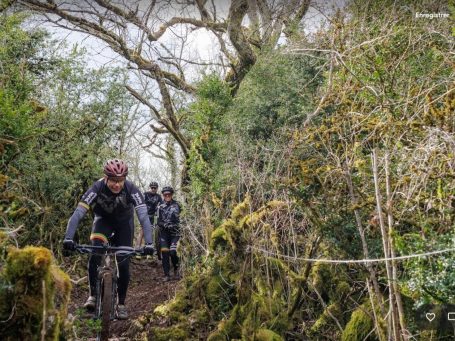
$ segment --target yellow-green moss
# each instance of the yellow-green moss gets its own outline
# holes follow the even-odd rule
[[[340,281],[337,285],[335,291],[336,297],[339,297],[339,299],[343,299],[344,298],[350,293],[351,289],[351,285],[349,285],[349,283],[345,281]]]
[[[0,244],[1,246],[3,242],[4,243],[8,238],[8,234],[3,231],[0,231]]]
[[[371,333],[375,326],[373,321],[372,314],[371,310],[368,305],[364,304],[353,312],[351,316],[350,320],[345,327],[342,334],[342,341],[348,341],[377,340],[377,335],[375,332]]]
[[[183,290],[177,296],[182,295],[186,299],[177,298],[166,305],[155,308],[155,315],[167,318],[169,322],[179,325],[185,324],[193,327],[200,324],[203,328],[218,323],[216,329],[208,337],[208,341],[259,338],[266,340],[281,340],[280,334],[283,334],[294,325],[287,315],[287,310],[288,299],[284,292],[282,280],[284,275],[289,275],[292,285],[301,285],[305,279],[281,260],[277,259],[269,259],[269,263],[267,280],[263,280],[261,271],[256,272],[252,269],[240,269],[242,264],[248,255],[245,251],[250,239],[253,228],[262,228],[264,235],[271,235],[273,230],[267,221],[268,217],[287,205],[283,202],[271,201],[256,211],[251,211],[251,198],[247,195],[244,201],[234,208],[229,219],[225,219],[210,235],[210,245],[213,252],[209,256],[204,264],[204,271],[194,276],[190,275],[186,278]],[[262,264],[264,258],[262,254],[258,260]],[[194,336],[190,327],[190,338]],[[274,236],[278,241],[279,235]],[[193,314],[196,310],[201,313]],[[183,303],[182,307],[177,302]]]
[[[332,273],[330,267],[330,265],[317,262],[313,267],[311,271],[312,284],[317,291],[322,295],[327,293],[330,291],[330,287],[332,283]]]
[[[207,322],[210,321],[210,314],[208,310],[203,308],[195,310],[193,310],[188,317],[188,322],[192,330],[195,329],[207,328]]]
[[[238,223],[236,223],[232,220],[228,220],[223,224],[226,228],[227,234],[226,232],[227,239],[229,243],[229,246],[233,252],[239,253],[243,254],[243,247],[245,243],[245,237],[243,234],[242,226]]]
[[[162,304],[164,305],[160,305],[155,308],[154,311],[155,314],[161,317],[167,317],[168,314],[170,309],[169,308],[169,304]]]
[[[259,341],[283,341],[284,339],[279,335],[273,331],[269,329],[259,329],[255,334],[254,340]]]
[[[212,250],[216,249],[217,246],[225,246],[227,243],[227,238],[226,231],[225,227],[221,226],[220,226],[212,232],[210,239],[210,243]]]
[[[223,256],[216,259],[216,265],[218,269],[221,269],[225,272],[232,272],[237,271],[238,263],[235,258],[235,257],[236,256],[231,253],[227,253],[227,254]]]
[[[261,326],[261,322],[258,314],[259,306],[261,303],[257,301],[257,298],[253,299],[245,305],[241,307],[241,311],[244,318],[238,323],[241,323],[241,333],[244,338],[248,338],[248,337],[253,335],[257,329]]]
[[[332,265],[320,263],[316,263],[313,267],[311,271],[311,278],[313,287],[319,292],[319,294],[328,296],[331,301],[339,301],[344,299],[348,295],[351,290],[351,287],[348,282],[349,280],[344,267],[339,266],[336,268]]]
[[[282,298],[272,293],[253,293],[247,303],[245,304],[239,309],[241,318],[239,322],[241,325],[242,338],[248,340],[254,335],[256,340],[257,333],[261,330],[273,330],[274,334],[284,333],[290,326],[292,322],[289,319],[286,312],[286,303]]]
[[[3,188],[6,184],[9,178],[8,176],[0,173],[0,188]],[[1,151],[2,150],[0,147],[0,155],[2,154]]]
[[[266,257],[266,259],[269,264],[269,274],[275,278],[280,278],[284,274],[289,274],[291,271],[287,265],[285,264],[283,260],[277,258],[271,257]],[[259,253],[260,257],[262,257],[261,253],[260,255]]]
[[[54,265],[52,255],[48,249],[41,247],[27,247],[23,249],[9,248],[5,266],[0,277],[2,284],[0,288],[0,320],[7,320],[0,332],[0,339],[14,340],[19,339],[35,340],[41,337],[40,333],[43,325],[43,314],[45,310],[47,317],[45,322],[46,328],[45,340],[58,340],[61,331],[66,317],[68,300],[71,288],[69,277]]]
[[[214,308],[214,307],[218,306],[218,302],[222,299],[223,293],[223,283],[222,279],[220,275],[216,275],[218,276],[213,276],[207,284],[206,295],[207,302],[210,308]]]
[[[273,329],[275,332],[280,333],[284,333],[291,328],[292,328],[293,322],[289,317],[286,310],[285,309],[283,304],[281,300],[277,305],[283,307],[280,313],[276,313],[271,320],[266,322],[265,324],[269,329]]]
[[[0,261],[1,261],[6,257],[8,246],[12,245],[10,244],[11,242],[9,237],[7,233],[3,231],[0,231]]]
[[[150,339],[156,341],[176,341],[187,340],[189,336],[188,332],[189,328],[187,325],[181,325],[180,324],[165,328],[153,327],[150,331]]]
[[[207,284],[210,279],[210,275],[213,271],[208,269],[206,271],[196,272],[190,275],[185,278],[185,289],[177,293],[185,299],[187,307],[184,309],[188,311],[191,310],[195,307],[201,306],[205,306],[205,297]]]
[[[70,298],[71,288],[72,288],[71,284],[70,277],[56,265],[52,264],[51,269],[51,275],[54,285],[54,307],[60,307],[59,317],[63,317],[67,315],[67,308]]]
[[[222,330],[217,330],[213,332],[208,336],[207,341],[225,341],[229,340],[229,339]]]
[[[222,336],[226,336],[226,340],[230,340],[241,337],[241,332],[239,322],[243,320],[242,309],[238,304],[234,306],[231,312],[231,316],[227,320],[223,320],[217,325],[217,330],[210,334],[214,339],[213,340],[218,340]]]
[[[189,301],[185,296],[184,292],[179,292],[172,300],[163,305],[161,305],[155,308],[154,314],[160,317],[164,317],[175,323],[180,322],[185,322],[187,319],[187,315],[191,309],[191,305]]]
[[[249,194],[248,193],[245,197],[244,201],[235,206],[233,210],[232,209],[231,217],[234,221],[238,221],[250,213],[251,205],[251,198]]]
[[[246,215],[240,220],[240,225],[244,227],[250,227],[257,226],[261,222],[269,215],[270,215],[278,210],[283,208],[286,204],[283,202],[275,200],[267,202],[267,204],[261,207],[257,210]],[[270,226],[264,223],[263,226]]]
[[[340,321],[342,314],[339,304],[335,303],[328,306],[321,315],[316,321],[313,325],[310,330],[310,335],[318,335],[322,331],[328,326],[335,330],[337,330],[334,319],[330,315],[334,316],[336,318]]]
[[[243,229],[247,229],[257,225],[264,217],[267,213],[266,209],[261,209],[243,217],[240,221],[240,225],[241,225]]]

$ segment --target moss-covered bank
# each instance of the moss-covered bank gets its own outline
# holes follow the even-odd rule
[[[41,339],[50,340],[58,340],[62,331],[67,313],[67,306],[71,288],[71,284],[68,276],[54,264],[52,254],[47,248],[29,246],[22,249],[11,247],[7,250],[7,255],[0,274],[0,319],[2,323],[0,330],[0,340],[37,340]]]

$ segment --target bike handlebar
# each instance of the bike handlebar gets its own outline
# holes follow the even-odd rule
[[[76,245],[74,250],[80,253],[94,253],[94,251],[103,251],[102,253],[110,254],[129,255],[144,255],[144,248],[136,248],[125,246],[120,246],[120,247],[105,245],[107,246],[91,245]]]

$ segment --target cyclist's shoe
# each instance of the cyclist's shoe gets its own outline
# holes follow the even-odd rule
[[[125,305],[120,305],[120,303],[117,307],[117,319],[121,320],[125,320],[128,319],[128,313]]]
[[[89,296],[85,304],[84,303],[84,308],[88,310],[89,311],[93,311],[95,310],[96,302],[96,297],[94,296]]]
[[[169,275],[165,275],[163,281],[164,282],[169,282],[171,279]]]

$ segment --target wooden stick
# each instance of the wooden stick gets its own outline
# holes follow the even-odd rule
[[[390,173],[389,154],[386,150],[385,157],[386,187],[386,193],[387,199],[386,206],[388,222],[388,232],[389,245],[392,259],[396,257],[393,240],[393,228],[394,222],[392,212],[392,198],[390,177]],[[405,341],[409,340],[409,333],[406,327],[405,317],[401,295],[398,285],[397,270],[396,260],[392,260],[392,281],[398,312],[398,314],[401,331],[400,333]]]
[[[47,318],[46,299],[46,287],[45,282],[46,281],[42,280],[42,286],[43,304],[43,313],[42,322],[41,337],[41,341],[45,341],[46,339],[46,322]]]
[[[70,279],[71,283],[75,284],[73,285],[77,285],[79,284],[87,279],[87,276],[85,276],[76,280]]]
[[[397,316],[395,304],[394,286],[392,284],[392,269],[390,260],[386,258],[390,258],[390,254],[389,235],[386,229],[382,213],[382,201],[380,192],[377,159],[377,151],[375,147],[372,152],[372,162],[373,172],[375,191],[377,210],[381,232],[382,239],[384,252],[384,255],[386,259],[386,266],[387,280],[389,291],[389,308],[391,313],[389,316],[389,321],[391,321],[391,325],[393,330],[394,340],[401,340],[399,331],[398,330]]]
[[[377,279],[376,273],[371,263],[364,263],[370,275],[370,279],[373,285],[373,292],[377,298],[377,301],[379,305],[382,315],[385,315],[385,310],[382,296]],[[358,209],[354,209],[354,216],[355,214],[357,228],[360,236],[363,250],[363,254],[365,259],[369,259],[369,254],[368,245],[366,241],[364,230],[362,224],[360,213]],[[352,181],[350,170],[349,171],[347,156],[346,157],[345,169],[344,171],[345,177],[348,187],[350,198],[355,208],[358,202],[354,192],[354,187]]]
[[[375,325],[377,332],[378,337],[380,341],[382,341],[386,340],[386,337],[383,332],[380,326],[376,312],[376,311],[374,303],[374,293],[369,283],[369,279],[367,277],[366,279],[366,283],[372,308],[372,310],[374,318]]]

